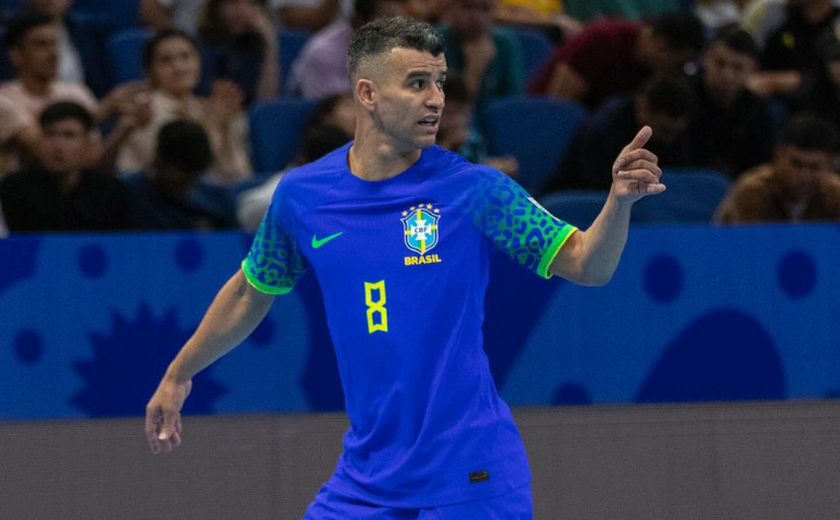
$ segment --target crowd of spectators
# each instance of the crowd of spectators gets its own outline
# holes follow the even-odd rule
[[[510,96],[537,96],[568,100],[585,107],[587,115],[549,181],[533,194],[537,197],[556,190],[608,190],[612,159],[642,124],[654,128],[650,146],[664,168],[707,168],[727,175],[733,184],[714,217],[716,223],[840,220],[840,178],[837,173],[840,124],[840,0],[621,0],[142,0],[137,3],[136,22],[151,31],[140,56],[142,79],[114,85],[102,41],[126,28],[86,21],[68,0],[20,0],[17,8],[3,12],[0,81],[0,234],[45,231],[149,229],[255,229],[279,180],[289,168],[314,160],[353,139],[355,111],[344,62],[352,30],[382,16],[407,15],[436,24],[446,41],[447,101],[437,143],[474,161],[489,164],[514,177],[520,174],[518,157],[489,155],[483,121],[489,102]],[[318,102],[301,130],[297,155],[281,172],[254,172],[248,113],[255,104],[282,96]],[[554,45],[534,74],[528,72],[520,34],[538,32]],[[288,30],[311,34],[288,70],[281,70],[281,35]],[[534,135],[549,147],[551,135]]]

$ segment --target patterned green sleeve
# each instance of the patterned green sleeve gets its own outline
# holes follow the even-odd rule
[[[503,174],[493,171],[493,175],[481,175],[477,192],[473,203],[475,223],[496,248],[504,252],[517,263],[535,272],[546,279],[551,278],[550,266],[562,247],[577,228],[553,216],[540,205],[517,183]]]
[[[276,219],[273,205],[268,210],[254,238],[251,249],[242,264],[242,269],[249,283],[264,294],[281,295],[290,292],[298,279],[306,271],[306,263],[294,239],[285,232],[277,219]]]

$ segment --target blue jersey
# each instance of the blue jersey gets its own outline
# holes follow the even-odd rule
[[[501,249],[522,265],[547,278],[550,263],[576,228],[549,215],[516,183],[492,168],[475,165],[436,146],[423,151],[419,160],[405,172],[384,181],[366,181],[352,174],[347,167],[349,144],[317,161],[289,172],[280,183],[242,269],[253,287],[270,294],[287,294],[304,271],[312,268],[320,283],[351,425],[344,438],[344,450],[330,484],[348,495],[388,507],[430,507],[502,495],[530,482],[530,473],[524,447],[507,406],[498,396],[482,346],[483,304],[492,252]]]

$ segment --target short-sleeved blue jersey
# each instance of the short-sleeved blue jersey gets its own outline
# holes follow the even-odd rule
[[[430,507],[502,495],[530,482],[530,473],[524,447],[509,410],[497,394],[482,344],[483,304],[491,254],[498,249],[544,277],[558,251],[576,228],[549,215],[517,184],[492,168],[474,165],[436,146],[424,150],[419,160],[405,172],[384,181],[365,181],[350,173],[347,164],[348,145],[317,161],[289,172],[281,182],[242,269],[252,286],[271,294],[286,294],[306,269],[313,268],[322,290],[351,425],[344,438],[344,451],[330,482],[337,490],[386,507]]]

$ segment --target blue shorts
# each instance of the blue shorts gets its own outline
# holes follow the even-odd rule
[[[475,520],[532,520],[533,514],[532,495],[530,485],[524,486],[505,495],[489,499],[473,501],[444,506],[418,509],[398,509],[379,506],[340,494],[325,484],[318,493],[314,501],[308,508],[302,520]]]

